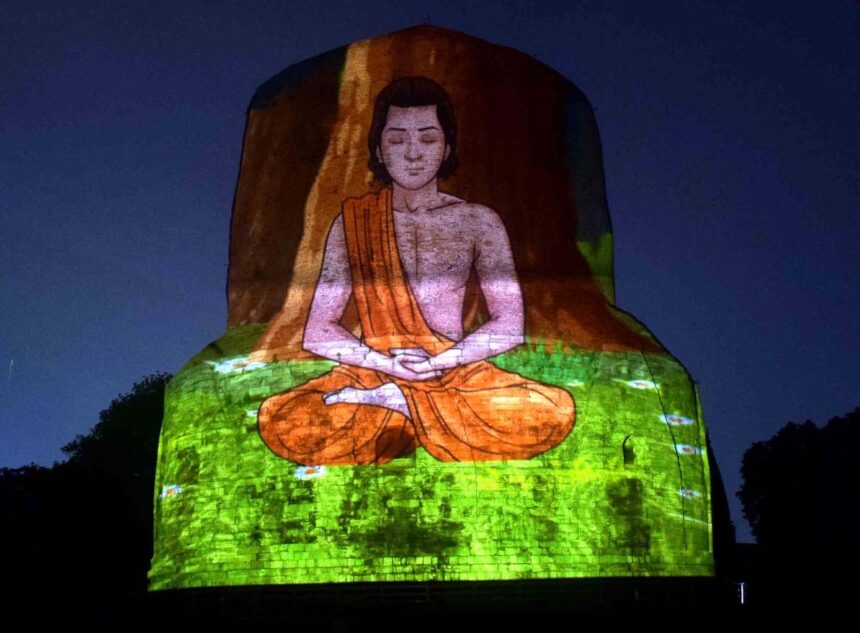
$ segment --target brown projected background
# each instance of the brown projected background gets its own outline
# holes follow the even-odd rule
[[[401,31],[332,51],[292,67],[260,88],[250,107],[232,221],[228,286],[229,325],[267,322],[278,316],[257,347],[280,350],[282,359],[306,357],[301,351],[301,336],[319,271],[326,234],[344,199],[378,189],[368,168],[367,136],[375,96],[393,77],[421,74],[442,84],[452,99],[458,124],[459,170],[449,179],[440,182],[440,189],[496,210],[507,227],[524,296],[528,336],[591,349],[657,351],[661,349],[632,319],[613,310],[611,229],[606,209],[599,139],[589,103],[571,83],[550,68],[517,51],[443,29],[423,26]],[[468,331],[487,316],[473,276],[464,313]],[[357,326],[352,305],[343,317],[345,327]],[[594,254],[589,262],[581,251]]]

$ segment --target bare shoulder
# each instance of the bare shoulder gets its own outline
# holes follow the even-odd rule
[[[500,237],[506,236],[506,230],[504,224],[499,215],[495,210],[490,207],[481,204],[473,203],[468,203],[464,210],[464,212],[468,219],[468,225],[472,227],[478,236],[485,240],[490,239],[494,240]]]
[[[330,224],[326,238],[325,245],[325,258],[338,257],[344,257],[346,250],[346,234],[343,213],[339,213]]]
[[[330,241],[343,241],[345,236],[344,221],[343,212],[340,212],[331,223],[329,229],[327,240]]]
[[[430,209],[435,212],[438,211],[448,214],[460,212],[464,206],[470,204],[463,199],[453,195],[440,191],[438,194],[439,203]]]
[[[465,222],[466,226],[474,227],[479,231],[490,231],[495,232],[500,230],[504,231],[504,226],[497,212],[488,206],[477,203],[473,203],[449,194],[440,194],[446,202],[444,208],[445,212],[451,216],[457,216],[459,224]]]

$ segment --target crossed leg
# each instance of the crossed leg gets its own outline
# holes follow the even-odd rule
[[[369,389],[356,388],[348,386],[336,391],[329,392],[322,397],[326,405],[330,405],[338,403],[363,404],[387,408],[402,414],[411,419],[406,399],[401,389],[394,382],[387,382],[375,388]]]
[[[409,418],[405,397],[397,385],[383,382],[384,378],[375,371],[339,365],[328,373],[290,390],[267,398],[260,406],[258,421],[261,438],[271,450],[282,457],[304,465],[337,464],[381,464],[414,451],[416,444],[414,426]]]
[[[558,445],[573,429],[575,422],[575,403],[568,391],[521,377],[484,361],[455,369],[444,382],[394,383],[385,375],[371,370],[339,365],[328,373],[290,390],[270,397],[261,404],[258,419],[261,437],[270,449],[282,457],[306,465],[333,464],[381,464],[410,453],[419,445],[441,461],[471,461],[528,459]]]

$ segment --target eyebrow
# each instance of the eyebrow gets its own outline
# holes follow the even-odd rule
[[[428,127],[419,128],[418,131],[435,130],[433,129],[437,130],[439,129],[435,126],[426,126]],[[388,131],[401,131],[403,132],[408,131],[404,128],[398,128],[392,127],[385,130]]]

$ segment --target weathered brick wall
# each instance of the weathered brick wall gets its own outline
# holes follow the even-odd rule
[[[409,580],[474,580],[603,576],[708,575],[713,573],[709,481],[704,436],[695,389],[683,367],[669,356],[611,352],[562,355],[528,348],[495,358],[500,367],[571,390],[577,405],[577,425],[562,445],[528,461],[443,463],[421,450],[383,466],[300,467],[273,454],[260,440],[255,412],[261,400],[328,370],[332,363],[299,361],[231,372],[229,359],[249,350],[262,326],[234,329],[179,372],[168,388],[157,475],[155,555],[150,575],[153,589],[219,585]]]

